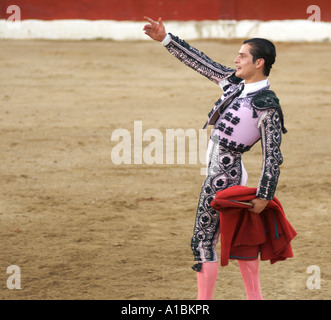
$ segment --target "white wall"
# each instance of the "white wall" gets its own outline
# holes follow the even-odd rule
[[[186,40],[199,39],[229,39],[259,37],[267,38],[274,41],[326,41],[331,42],[331,22],[315,22],[307,20],[293,20],[271,21],[266,22],[249,20],[243,21],[205,21],[199,22],[195,21],[185,22],[164,21],[165,25],[168,32],[171,32]],[[25,20],[17,22],[9,22],[5,20],[0,20],[0,39],[68,39],[72,40],[89,39],[95,39],[99,38],[117,40],[149,40],[142,30],[146,22],[130,22],[103,20],[96,21],[84,20],[55,20],[51,21],[33,20]]]

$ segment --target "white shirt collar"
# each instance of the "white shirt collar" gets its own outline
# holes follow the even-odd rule
[[[248,93],[257,91],[265,87],[270,85],[268,79],[264,79],[266,80],[259,81],[257,82],[245,84],[245,80],[241,83],[244,83],[245,85],[244,89],[240,96],[241,97],[245,97]]]

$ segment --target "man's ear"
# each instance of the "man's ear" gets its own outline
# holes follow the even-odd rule
[[[256,60],[256,66],[259,70],[259,68],[263,68],[265,63],[265,60],[262,58],[260,58]]]

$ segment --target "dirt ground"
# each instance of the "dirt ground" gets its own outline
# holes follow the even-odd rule
[[[143,132],[154,127],[165,135],[166,129],[201,129],[211,107],[221,94],[220,88],[180,63],[157,42],[69,41],[21,41],[1,40],[0,45],[0,136],[1,148],[0,237],[0,300],[30,299],[99,299],[140,300],[196,299],[196,273],[191,270],[192,260],[190,241],[198,198],[203,177],[200,172],[202,164],[160,164],[134,163],[128,164],[115,165],[111,155],[112,150],[119,142],[111,140],[114,129],[128,129],[134,142],[134,122],[141,120]],[[331,299],[330,193],[331,189],[330,118],[331,114],[330,43],[277,43],[277,60],[270,77],[271,87],[277,93],[283,107],[288,134],[283,137],[282,150],[284,162],[276,195],[282,203],[288,219],[298,233],[292,244],[295,257],[272,265],[268,262],[260,262],[261,286],[264,299],[292,300]],[[229,265],[221,268],[214,296],[216,300],[247,299],[236,261],[230,261]],[[231,67],[241,43],[237,41],[193,41],[189,42],[219,62]],[[259,142],[243,159],[249,174],[248,186],[256,188],[261,169],[261,148]],[[13,265],[20,267],[20,289],[9,289],[7,268]],[[313,265],[319,267],[321,280],[319,289],[309,289],[306,282],[311,275],[306,269]],[[144,142],[144,149],[151,142]]]

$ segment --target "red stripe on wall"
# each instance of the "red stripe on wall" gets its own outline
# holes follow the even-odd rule
[[[311,5],[316,5],[320,7],[322,21],[331,21],[331,0],[267,0],[68,0],[64,1],[54,0],[2,0],[0,3],[0,18],[6,19],[11,15],[5,11],[9,5],[15,4],[20,7],[22,19],[40,19],[44,20],[65,19],[112,20],[117,20],[142,21],[144,14],[155,18],[162,16],[164,20],[175,20],[179,21],[198,20],[196,21],[207,20],[231,19],[236,20],[260,20],[264,21],[273,20],[298,19],[306,19],[313,14],[307,12],[307,8]]]

